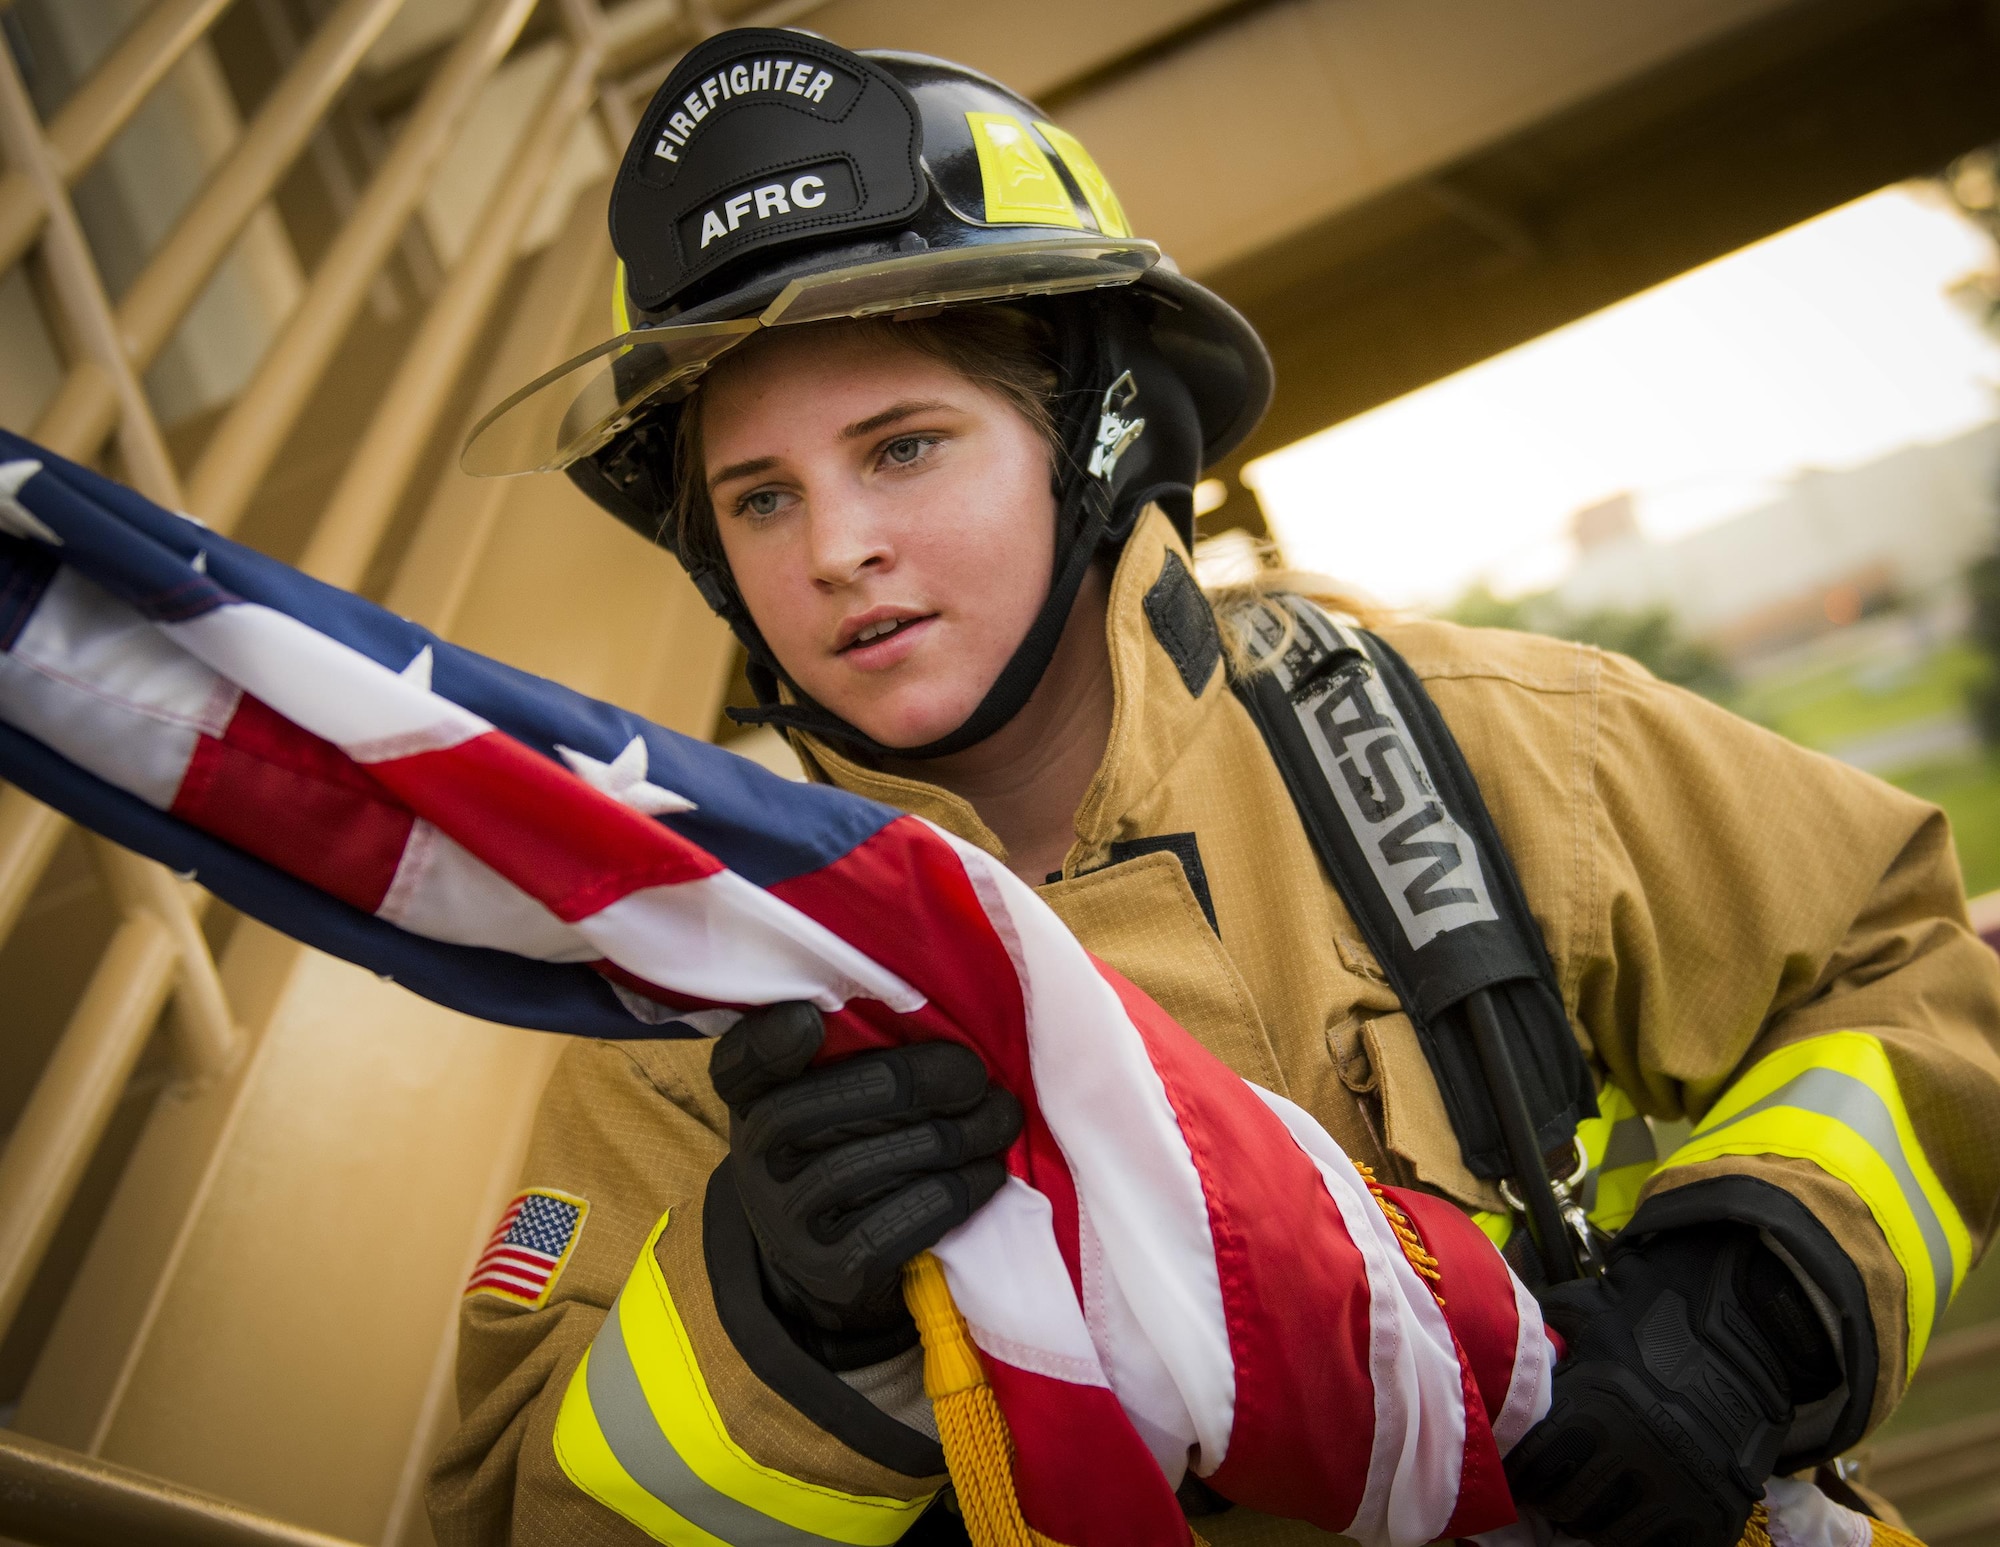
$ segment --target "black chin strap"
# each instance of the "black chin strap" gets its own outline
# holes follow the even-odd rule
[[[1058,318],[1057,337],[1063,341],[1058,394],[1062,451],[1058,472],[1057,557],[1046,599],[1019,646],[970,717],[946,735],[916,748],[889,748],[810,698],[785,674],[752,622],[729,577],[712,572],[695,578],[705,597],[730,623],[749,651],[748,679],[760,702],[757,709],[727,709],[728,718],[743,725],[772,725],[805,733],[876,758],[927,760],[954,754],[981,742],[1012,720],[1033,694],[1053,658],[1090,565],[1103,550],[1123,545],[1152,490],[1136,490],[1116,502],[1109,482],[1090,471],[1091,453],[1097,438],[1110,361],[1099,331],[1077,318]],[[789,688],[796,702],[780,702],[779,683]]]

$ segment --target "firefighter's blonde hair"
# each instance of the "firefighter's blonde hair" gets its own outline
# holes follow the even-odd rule
[[[1285,567],[1276,545],[1266,539],[1247,545],[1257,568],[1247,575],[1203,587],[1215,613],[1224,652],[1233,676],[1245,676],[1268,667],[1291,641],[1297,626],[1291,613],[1274,599],[1281,594],[1300,595],[1339,616],[1370,629],[1392,620],[1399,614],[1338,581],[1316,572]],[[1252,652],[1247,624],[1258,614],[1270,619],[1280,630],[1279,648],[1260,660]]]

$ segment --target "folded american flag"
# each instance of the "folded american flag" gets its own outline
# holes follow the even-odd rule
[[[1237,1078],[1132,985],[1088,955],[1030,889],[987,855],[919,820],[830,788],[785,782],[728,753],[456,647],[359,598],[316,582],[14,436],[0,436],[0,774],[88,826],[188,874],[244,912],[453,1007],[500,1022],[605,1038],[714,1034],[749,1004],[808,998],[826,1012],[828,1057],[898,1041],[947,1037],[973,1046],[1028,1114],[1000,1195],[937,1249],[1014,1436],[1019,1497],[1029,1525],[1075,1547],[1189,1540],[1173,1490],[1189,1465],[1237,1503],[1393,1547],[1492,1529],[1513,1520],[1499,1456],[1548,1407],[1550,1348],[1535,1306],[1482,1235],[1447,1203],[1395,1192],[1441,1277],[1427,1285],[1361,1175],[1306,1112]]]

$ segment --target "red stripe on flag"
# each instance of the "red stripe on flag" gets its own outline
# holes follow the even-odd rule
[[[1440,1535],[1442,1540],[1469,1537],[1516,1522],[1518,1516],[1470,1362],[1462,1344],[1457,1345],[1465,1409],[1465,1428],[1458,1495],[1452,1515]]]
[[[1370,1357],[1370,1299],[1365,1265],[1319,1172],[1252,1090],[1129,982],[1100,962],[1146,1045],[1190,1148],[1206,1197],[1236,1378],[1234,1414],[1227,1456],[1211,1480],[1218,1491],[1242,1506],[1340,1531],[1351,1523],[1365,1492],[1374,1427]]]
[[[170,811],[173,815],[366,912],[374,912],[388,892],[414,821],[412,813],[336,746],[301,729],[255,698],[243,695],[221,739],[201,736]]]
[[[532,1299],[537,1297],[548,1284],[547,1278],[529,1281],[523,1281],[499,1275],[487,1274],[478,1277],[468,1284],[465,1293],[469,1294],[484,1289],[499,1289],[509,1293]]]
[[[1190,1542],[1189,1527],[1164,1476],[1108,1388],[1067,1383],[987,1358],[982,1360],[1008,1423],[1015,1450],[1014,1479],[1024,1518],[1034,1530],[1059,1543],[1088,1543],[1092,1547],[1169,1547]]]
[[[567,922],[574,923],[640,889],[700,880],[725,868],[712,855],[654,820],[595,790],[573,774],[501,732],[489,731],[450,748],[369,764],[368,771],[452,839]]]
[[[661,1005],[671,1011],[690,1013],[710,1009],[724,1009],[743,1010],[747,1006],[743,1002],[710,1000],[682,993],[652,982],[607,959],[600,959],[586,964],[603,977]]]
[[[542,1264],[525,1270],[510,1265],[482,1265],[475,1276],[480,1279],[505,1279],[522,1283],[541,1284],[546,1283],[552,1275],[553,1264]]]
[[[1490,1422],[1504,1404],[1512,1380],[1519,1335],[1519,1322],[1510,1274],[1501,1255],[1472,1221],[1451,1202],[1398,1187],[1384,1189],[1412,1220],[1426,1248],[1439,1263],[1439,1293],[1447,1306],[1447,1320],[1472,1369],[1480,1402]]]
[[[1514,1522],[1517,1516],[1490,1423],[1504,1404],[1512,1381],[1520,1328],[1513,1288],[1507,1266],[1490,1241],[1464,1213],[1447,1201],[1401,1188],[1383,1189],[1410,1218],[1427,1252],[1438,1262],[1438,1294],[1444,1304],[1460,1364],[1467,1408],[1459,1497],[1443,1535],[1452,1538],[1470,1536]]]
[[[490,1236],[487,1244],[489,1248],[500,1240],[508,1232],[519,1213],[521,1205],[517,1202],[503,1216],[500,1222]]]
[[[1021,1097],[1026,1111],[1023,1135],[1006,1158],[1010,1170],[1051,1199],[1057,1245],[1080,1292],[1081,1278],[1075,1186],[1052,1132],[1034,1100],[1023,998],[1014,962],[996,933],[956,851],[921,821],[904,815],[823,869],[778,882],[768,889],[925,993],[928,1003],[914,1014],[897,1016],[878,1003],[862,1000],[826,1018],[827,1038],[819,1060],[824,1062],[862,1050],[928,1040],[955,1040],[980,1053],[993,1080]],[[912,898],[923,898],[921,911],[911,908]]]
[[[548,1271],[560,1259],[554,1255],[533,1252],[519,1248],[508,1247],[490,1250],[483,1255],[478,1266],[481,1270],[496,1266],[519,1268],[528,1271]]]
[[[890,823],[825,867],[772,884],[769,891],[921,989],[942,1011],[936,1033],[975,1047],[997,1081],[1019,1092],[1032,1088],[1022,994],[1012,959],[995,932],[956,852],[923,823],[906,815]],[[866,1046],[891,1046],[914,1040],[905,1029],[913,1019],[904,1015],[873,1029],[861,1019],[845,1023],[853,1042],[829,1040],[822,1058],[843,1057]]]

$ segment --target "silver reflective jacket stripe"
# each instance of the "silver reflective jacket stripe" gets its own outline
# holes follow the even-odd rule
[[[791,1527],[716,1489],[699,1477],[669,1441],[652,1415],[625,1341],[620,1318],[622,1295],[591,1346],[586,1389],[601,1432],[620,1465],[641,1487],[693,1524],[735,1547],[850,1547],[831,1539]]]

